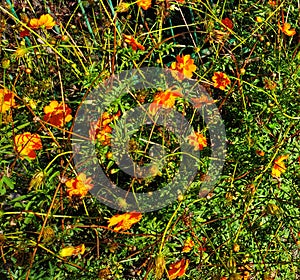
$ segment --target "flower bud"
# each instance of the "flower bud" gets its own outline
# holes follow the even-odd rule
[[[35,189],[35,190],[39,189],[39,188],[44,182],[46,175],[44,172],[45,171],[40,171],[35,174],[34,175],[31,180],[29,186],[29,190]]]
[[[116,7],[116,12],[122,13],[127,12],[130,6],[130,4],[128,3],[123,2]]]
[[[10,60],[8,59],[4,59],[6,58],[2,59],[2,68],[7,69],[9,68],[10,64]]]
[[[163,275],[165,268],[165,259],[163,255],[161,254],[160,254],[156,257],[155,262],[155,275],[156,279],[161,279]]]
[[[267,212],[272,215],[276,215],[280,214],[281,211],[280,206],[279,208],[276,204],[270,203],[267,205]]]
[[[235,252],[239,252],[240,250],[240,246],[236,243],[234,243],[233,248],[234,253]]]

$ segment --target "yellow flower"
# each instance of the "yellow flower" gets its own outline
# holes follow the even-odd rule
[[[116,8],[116,12],[123,13],[127,12],[130,6],[130,4],[128,3],[123,2],[119,4]]]
[[[272,170],[272,176],[275,177],[279,178],[283,172],[284,173],[286,171],[286,167],[284,162],[283,161],[287,159],[288,159],[289,156],[287,155],[283,155],[285,156],[279,156],[274,162],[274,164]]]
[[[23,57],[28,53],[29,49],[25,47],[21,47],[19,48],[15,51],[13,55],[15,58],[19,58]]]
[[[61,257],[65,257],[76,256],[80,254],[84,254],[85,250],[85,245],[83,244],[76,246],[68,246],[60,250],[59,254]]]
[[[11,108],[15,106],[14,93],[7,89],[7,88],[4,88],[0,89],[0,113],[4,113],[10,109]]]
[[[18,135],[16,135],[14,139],[15,145],[15,149],[19,155],[21,159],[24,159],[24,157],[28,157],[27,158],[32,160],[36,158],[36,150],[40,150],[42,147],[42,143],[39,135],[37,134],[32,134],[29,132],[25,132],[25,133]]]
[[[33,29],[43,28],[48,29],[50,29],[54,27],[56,23],[55,22],[52,16],[48,14],[44,14],[46,15],[41,15],[39,19],[35,18],[31,19],[29,23],[29,27]]]
[[[288,36],[294,36],[296,33],[295,29],[291,29],[291,25],[288,23],[284,23],[283,26],[279,25],[279,29],[285,34]]]
[[[204,147],[207,147],[207,141],[204,135],[200,133],[196,132],[194,132],[194,133],[188,136],[189,144],[193,146],[195,151],[199,150],[203,150]]]
[[[191,59],[190,55],[181,55],[183,56],[177,55],[176,60],[176,62],[173,62],[171,65],[171,70],[175,70],[171,72],[173,73],[172,74],[176,79],[181,80],[182,80],[185,78],[191,78],[193,74],[193,72],[195,72],[197,68],[195,64],[193,59]]]
[[[255,19],[256,22],[261,23],[265,20],[261,17],[259,16],[258,15]]]
[[[138,6],[145,10],[149,9],[151,6],[151,2],[153,1],[149,0],[138,0],[137,3]]]
[[[88,192],[90,190],[93,188],[93,184],[91,184],[92,178],[87,178],[85,174],[84,173],[80,173],[75,179],[71,179],[66,182],[65,184],[67,188],[67,192],[69,197],[74,196],[84,197]]]
[[[130,212],[132,213],[119,214],[115,215],[109,219],[109,222],[108,227],[114,227],[114,230],[117,231],[123,231],[131,228],[132,225],[140,221],[142,217],[142,214],[137,212]]]

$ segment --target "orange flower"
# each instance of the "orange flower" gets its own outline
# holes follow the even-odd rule
[[[187,253],[191,251],[194,246],[194,244],[193,240],[192,240],[189,238],[185,241],[184,246],[182,250],[182,252]]]
[[[28,25],[31,29],[38,29],[39,27],[39,19],[35,18],[31,19]]]
[[[265,152],[261,150],[256,150],[256,154],[262,157],[265,155]]]
[[[287,155],[283,156],[279,156],[274,162],[274,164],[272,170],[272,176],[275,177],[279,178],[283,172],[284,173],[286,171],[286,167],[284,162],[283,161],[287,159],[288,159],[289,156]]]
[[[142,217],[142,214],[137,212],[130,212],[132,213],[117,214],[110,218],[109,221],[108,227],[114,227],[114,230],[117,231],[123,231],[131,228],[132,225],[140,221]]]
[[[56,24],[52,16],[48,14],[44,15],[41,15],[39,19],[35,18],[31,19],[28,26],[33,29],[43,28],[50,29]]]
[[[153,102],[150,104],[149,108],[149,112],[154,115],[155,114],[156,114],[160,107],[167,109],[173,108],[174,107],[176,98],[183,96],[179,90],[174,90],[174,87],[172,87],[164,91],[158,92],[155,96]]]
[[[84,254],[85,250],[85,245],[83,244],[76,246],[68,246],[60,250],[59,254],[61,257],[65,257],[76,256],[80,254]]]
[[[268,78],[264,78],[263,80],[265,84],[265,88],[270,90],[274,90],[275,89],[277,85],[275,81],[273,81]]]
[[[279,25],[278,25],[280,30],[285,34],[288,36],[294,36],[296,33],[295,29],[291,29],[291,25],[288,23],[284,23],[283,26]]]
[[[109,125],[112,121],[116,119],[122,114],[118,110],[117,114],[113,115],[113,116],[106,112],[104,112],[97,122],[92,122],[91,125],[89,132],[90,139],[94,140],[97,139],[103,146],[110,145],[110,141],[112,129]]]
[[[4,113],[10,109],[11,108],[15,106],[14,93],[7,89],[7,88],[4,88],[0,89],[0,113]]]
[[[276,6],[276,1],[272,0],[269,0],[268,3],[268,4],[272,6]]]
[[[231,82],[227,75],[225,73],[219,72],[215,72],[213,78],[212,76],[212,80],[214,83],[214,87],[218,88],[222,90],[225,90],[226,86],[230,84]]]
[[[29,132],[25,132],[25,133],[18,135],[16,135],[14,139],[15,145],[15,149],[19,155],[21,159],[25,159],[23,158],[25,157],[32,160],[36,158],[36,150],[40,150],[42,147],[42,143],[39,135],[37,134],[32,134]]]
[[[173,62],[171,65],[171,70],[175,70],[176,71],[172,71],[172,75],[177,79],[181,81],[185,78],[191,78],[193,74],[193,72],[195,72],[197,68],[195,64],[193,59],[191,59],[190,55],[181,55],[183,56],[177,55],[176,58],[176,62]]]
[[[224,25],[230,29],[232,29],[234,25],[233,24],[232,20],[228,18],[224,18],[226,19],[222,19],[222,21],[221,21]]]
[[[149,9],[151,6],[151,2],[153,1],[149,0],[138,0],[137,3],[138,6],[145,10]]]
[[[126,43],[127,43],[131,46],[134,51],[137,51],[135,50],[139,49],[143,51],[145,50],[145,47],[139,43],[137,41],[133,36],[129,35],[124,35],[124,39]]]
[[[168,271],[169,279],[171,280],[184,275],[186,270],[188,266],[190,261],[188,260],[183,259],[179,261],[171,265],[170,264],[170,269]]]
[[[203,150],[204,147],[207,147],[207,141],[205,137],[203,134],[196,132],[193,134],[188,136],[189,144],[193,146],[195,151],[198,150]]]
[[[93,184],[91,184],[92,178],[86,178],[86,175],[83,173],[81,173],[74,179],[67,180],[65,184],[67,188],[67,192],[69,197],[75,196],[84,197],[88,192],[90,190],[93,188]]]
[[[58,101],[53,100],[55,101],[51,101],[49,105],[44,107],[44,113],[46,114],[43,118],[45,122],[48,122],[53,125],[59,127],[63,127],[65,123],[66,123],[72,120],[71,110],[68,106],[67,104],[59,103],[58,102]]]

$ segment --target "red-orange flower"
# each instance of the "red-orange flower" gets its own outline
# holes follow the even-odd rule
[[[64,248],[60,250],[59,254],[61,257],[65,257],[76,256],[80,254],[84,254],[85,250],[85,246],[84,244],[80,244],[80,245],[73,247],[75,246],[70,246],[64,247]]]
[[[149,0],[138,0],[137,3],[138,6],[145,10],[149,9],[151,6],[151,2],[153,1]]]
[[[265,155],[265,152],[261,150],[256,150],[256,154],[262,157]]]
[[[276,82],[271,80],[272,79],[266,78],[263,79],[263,80],[265,84],[265,88],[270,90],[274,90],[277,86]]]
[[[14,140],[15,144],[15,149],[19,155],[21,159],[27,158],[32,160],[36,158],[36,150],[40,150],[42,147],[42,143],[39,135],[37,134],[31,134],[30,132],[26,132],[22,134],[20,134],[15,136]]]
[[[231,29],[232,29],[234,25],[233,24],[232,20],[228,18],[223,18],[221,22],[227,27]]]
[[[129,44],[134,51],[137,51],[135,50],[139,49],[143,51],[145,50],[145,47],[139,43],[137,41],[133,36],[129,35],[124,35],[124,38],[125,42]]]
[[[32,29],[44,28],[49,29],[53,28],[55,25],[56,24],[52,16],[48,14],[44,14],[46,15],[41,15],[39,19],[35,18],[31,19],[28,26]]]
[[[276,1],[272,0],[269,0],[268,3],[268,4],[272,6],[276,6]]]
[[[188,260],[183,259],[171,265],[168,271],[169,279],[171,280],[184,275],[188,266],[190,261]]]
[[[193,74],[193,72],[195,72],[197,68],[195,64],[193,59],[191,59],[190,55],[181,55],[183,56],[177,55],[176,58],[176,62],[173,62],[171,65],[171,70],[175,70],[176,71],[172,71],[172,75],[178,80],[182,81],[185,78],[191,78]]]
[[[225,73],[219,72],[215,72],[213,78],[212,76],[212,80],[214,83],[214,87],[218,88],[222,90],[225,90],[226,86],[228,86],[231,82],[227,75]]]
[[[142,214],[137,212],[130,212],[132,213],[117,214],[110,218],[109,221],[108,227],[114,227],[114,230],[117,231],[124,231],[130,229],[132,225],[140,221],[142,217]]]
[[[279,29],[285,34],[288,36],[294,36],[296,33],[295,29],[291,29],[291,25],[288,23],[284,23],[283,26],[279,25]]]
[[[182,252],[187,253],[191,251],[194,246],[194,244],[193,239],[192,241],[189,237],[187,240],[185,240],[184,246],[182,250]]]
[[[0,91],[0,113],[4,113],[10,109],[11,108],[15,106],[14,93],[6,88],[1,88]]]
[[[66,123],[72,120],[71,110],[68,106],[67,104],[59,103],[58,102],[58,101],[53,100],[55,101],[51,101],[49,105],[44,107],[44,113],[47,114],[43,117],[44,121],[58,127],[63,127],[65,123]]]
[[[95,140],[97,139],[103,146],[110,145],[110,141],[112,129],[110,126],[110,123],[121,115],[121,111],[118,111],[116,115],[111,115],[105,111],[96,123],[95,122],[91,123],[91,126],[89,132],[90,139]]]
[[[176,98],[181,97],[182,97],[182,93],[179,91],[181,90],[175,89],[173,86],[165,91],[161,91],[156,94],[153,101],[150,105],[149,108],[149,112],[154,115],[155,114],[156,114],[159,108],[162,107],[166,109],[169,109],[174,107]]]
[[[274,162],[274,164],[272,170],[272,176],[275,177],[279,178],[283,172],[284,173],[286,171],[286,167],[284,161],[284,160],[288,159],[289,156],[287,155],[283,155],[285,156],[279,156]]]
[[[91,184],[92,180],[92,178],[87,178],[85,174],[84,173],[80,173],[75,179],[73,178],[68,180],[65,184],[67,188],[67,193],[69,197],[75,196],[84,197],[88,192],[90,190],[93,188],[93,184]]]
[[[196,132],[194,132],[194,133],[188,136],[189,144],[193,146],[195,151],[198,150],[203,150],[204,147],[207,147],[207,141],[204,135],[200,133]]]
[[[21,38],[23,38],[30,35],[30,31],[26,28],[24,28],[22,27],[19,34]]]

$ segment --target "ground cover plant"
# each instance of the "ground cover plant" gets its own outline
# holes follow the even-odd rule
[[[300,279],[300,224],[299,219],[300,151],[299,16],[300,6],[297,0],[269,1],[265,0],[229,1],[139,0],[134,2],[93,0],[83,1],[2,1],[0,8],[0,55],[1,59],[0,96],[0,279],[182,279]],[[97,178],[91,173],[78,171],[74,162],[74,127],[79,109],[89,94],[103,85],[112,76],[127,70],[139,70],[145,67],[155,67],[170,71],[174,82],[167,89],[155,88],[138,90],[117,96],[103,94],[104,109],[90,127],[88,139],[93,141],[97,156],[95,160],[109,179],[125,191],[150,194],[167,186],[176,175],[183,157],[179,147],[179,137],[163,125],[143,124],[136,129],[124,124],[130,135],[128,149],[130,156],[140,167],[147,166],[151,176],[132,176],[120,168],[112,145],[113,133],[119,134],[118,128],[127,112],[150,103],[148,115],[154,117],[161,107],[167,112],[174,110],[186,119],[195,132],[185,136],[191,153],[197,151],[201,156],[197,164],[197,175],[185,187],[186,191],[169,193],[175,199],[169,204],[154,211],[126,211],[126,199],[119,199],[120,212],[98,200],[93,193]],[[208,173],[214,147],[208,126],[198,110],[215,105],[222,118],[226,132],[226,156],[221,176],[209,193],[202,189],[203,182],[210,180]],[[187,101],[184,88],[191,78],[208,94]],[[155,143],[164,148],[164,152],[153,149]],[[159,161],[152,160],[160,154]]]

